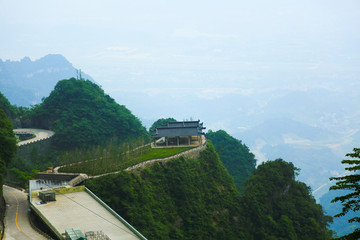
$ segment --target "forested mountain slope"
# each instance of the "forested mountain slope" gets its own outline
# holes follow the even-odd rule
[[[90,145],[102,144],[105,141],[115,137],[122,140],[132,137],[147,137],[148,133],[141,123],[139,119],[132,114],[125,106],[118,104],[96,84],[88,80],[71,78],[67,80],[62,80],[57,83],[54,89],[48,97],[44,98],[42,103],[31,109],[22,119],[23,126],[48,129],[54,130],[56,134],[54,140],[55,144],[61,148],[86,147]]]
[[[10,162],[14,157],[17,149],[16,144],[16,139],[13,131],[13,127],[10,121],[7,117],[3,110],[0,107],[0,188],[1,186],[0,193],[1,198],[2,196],[2,186],[4,182],[4,175]]]
[[[298,174],[299,170],[291,163],[286,162],[281,159],[274,160],[263,163],[257,167],[246,183],[243,200],[246,207],[244,213],[247,220],[247,228],[254,239],[271,239],[275,240],[304,239],[320,240],[325,239],[331,239],[332,232],[327,229],[328,225],[333,219],[329,216],[325,216],[321,205],[316,203],[315,199],[311,194],[311,188],[302,182],[295,180],[295,178]]]
[[[11,105],[7,98],[1,93],[3,92],[0,92],[0,109],[2,109],[7,116],[7,117],[11,118],[15,116],[15,107]]]
[[[149,239],[236,239],[241,235],[240,226],[240,213],[238,203],[240,199],[232,180],[228,173],[219,160],[214,148],[211,146],[201,153],[200,159],[188,159],[180,158],[169,161],[165,164],[155,163],[152,167],[144,169],[139,175],[127,172],[94,179],[86,181],[86,185],[143,234]]]
[[[215,147],[216,152],[218,153],[222,162],[228,171],[230,175],[234,178],[235,185],[241,189],[243,189],[245,181],[247,180],[255,168],[256,164],[255,156],[250,151],[248,147],[239,140],[231,136],[223,130],[219,130],[215,132],[209,130],[205,137],[210,140]]]
[[[331,233],[327,229],[327,225],[330,218],[323,214],[321,206],[316,204],[306,185],[295,180],[296,168],[290,163],[278,160],[260,165],[247,182],[244,195],[239,194],[232,179],[222,164],[213,146],[209,144],[207,149],[202,152],[199,159],[188,159],[180,158],[171,160],[164,164],[156,163],[138,173],[123,172],[94,179],[87,180],[86,185],[149,239],[244,239],[248,240],[263,239],[267,240],[292,239],[306,240],[311,239],[331,239]]]

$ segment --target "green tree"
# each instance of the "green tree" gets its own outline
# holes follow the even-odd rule
[[[7,98],[0,92],[0,109],[2,109],[4,111],[8,118],[15,118],[16,112],[17,111],[16,107],[11,105]]]
[[[149,131],[154,131],[156,127],[159,127],[168,123],[169,122],[176,122],[177,120],[173,118],[169,117],[171,118],[161,118],[154,122],[150,128]]]
[[[6,115],[3,110],[0,109],[0,147],[1,145],[0,154],[0,159],[5,162],[6,167],[15,155],[17,147],[16,146],[16,139],[14,134],[13,129],[12,123],[8,119]]]
[[[0,181],[1,187],[4,179],[3,174],[5,173],[10,162],[14,157],[16,153],[17,148],[16,143],[16,139],[14,134],[13,129],[12,123],[8,119],[6,115],[3,110],[0,109],[0,163]]]
[[[229,173],[234,179],[235,184],[242,192],[243,190],[244,184],[254,170],[255,170],[256,162],[254,154],[250,152],[249,148],[239,140],[231,136],[224,130],[219,130],[215,132],[209,130],[205,137],[210,140],[215,147],[216,152],[219,154],[220,159],[224,165],[227,169]]]
[[[342,164],[346,164],[345,170],[351,173],[344,176],[330,178],[330,180],[334,180],[336,181],[335,185],[330,187],[330,190],[347,190],[345,195],[333,198],[332,202],[341,202],[343,207],[341,212],[335,215],[334,217],[341,217],[345,215],[350,211],[356,212],[360,210],[360,148],[354,148],[352,153],[345,154],[351,159],[346,159],[342,161]],[[351,233],[336,239],[342,239],[351,240],[360,239],[360,228],[357,228]],[[348,220],[350,224],[354,222],[360,223],[360,217],[356,216]]]

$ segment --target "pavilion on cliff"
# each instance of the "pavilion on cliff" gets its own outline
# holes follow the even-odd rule
[[[189,121],[173,122],[169,122],[166,124],[156,128],[151,133],[154,141],[153,146],[156,147],[183,146],[195,146],[203,144],[204,138],[205,140],[204,134],[202,130],[206,129],[200,121],[200,120],[196,121]]]

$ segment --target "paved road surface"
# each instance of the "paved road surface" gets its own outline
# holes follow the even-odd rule
[[[18,145],[19,146],[27,144],[33,142],[51,137],[54,135],[54,132],[49,130],[37,129],[30,129],[26,128],[24,129],[14,129],[15,134],[16,133],[20,133],[23,132],[30,133],[34,134],[37,137],[28,140],[19,142]]]
[[[5,222],[5,240],[46,240],[46,238],[34,230],[30,224],[28,214],[29,203],[27,199],[27,195],[23,192],[14,188],[9,187],[4,185],[3,192],[7,207],[6,211]]]

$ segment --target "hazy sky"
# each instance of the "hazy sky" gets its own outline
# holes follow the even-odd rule
[[[342,72],[350,78],[359,73],[360,53],[360,0],[349,0],[261,1],[114,1],[71,0],[0,0],[0,58],[16,60],[29,55],[33,60],[50,53],[58,53],[63,55],[78,68],[89,74],[106,89],[123,88],[180,88],[188,87],[209,88],[226,88],[255,87],[260,85],[289,84],[293,82],[318,81],[313,77],[306,76],[315,72],[319,76],[333,76]]]
[[[64,56],[76,67],[91,75],[105,90],[120,103],[126,105],[138,115],[144,118],[156,118],[147,103],[149,98],[156,96],[155,104],[164,95],[169,107],[163,107],[159,117],[175,116],[175,112],[169,112],[174,102],[193,96],[202,100],[221,98],[230,94],[247,95],[280,87],[294,88],[322,87],[332,89],[360,80],[360,0],[315,0],[295,1],[291,0],[259,1],[135,1],[31,0],[0,0],[0,58],[17,60],[27,56],[34,60],[50,53],[58,53]],[[133,93],[133,99],[123,96]],[[147,96],[142,100],[139,95]],[[220,122],[219,127],[225,126]]]
[[[35,60],[51,53],[63,54],[75,67],[89,74],[119,103],[125,105],[149,127],[159,117],[173,117],[180,120],[190,117],[203,120],[207,129],[223,129],[242,138],[242,132],[273,116],[288,117],[312,126],[341,131],[358,131],[360,111],[357,110],[360,86],[360,0],[253,0],[249,1],[233,0],[212,1],[110,0],[0,0],[0,59],[20,60],[26,55]],[[264,143],[260,141],[254,148],[258,159],[265,160],[261,156]],[[302,168],[306,159],[301,159],[298,166]],[[326,144],[341,145],[337,140]],[[295,135],[294,140],[307,142]],[[306,92],[291,92],[304,88]],[[345,136],[345,142],[352,142]],[[329,96],[328,91],[335,93]],[[266,126],[271,130],[274,126]]]

